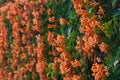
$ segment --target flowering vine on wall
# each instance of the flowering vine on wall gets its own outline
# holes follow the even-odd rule
[[[120,11],[119,0],[103,1],[105,0],[9,0],[5,2],[0,1],[0,10],[0,80],[119,80],[120,78],[120,70],[119,72],[120,67],[119,62],[120,64],[120,25]]]

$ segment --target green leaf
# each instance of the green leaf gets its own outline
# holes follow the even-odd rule
[[[120,46],[118,46],[118,47],[115,54],[116,54],[117,60],[119,58],[120,54]]]
[[[51,76],[53,80],[54,79],[55,73],[56,72],[51,72]]]
[[[32,80],[32,73],[29,71],[27,71],[28,76],[27,80]]]
[[[67,32],[68,38],[69,38],[71,33],[72,27],[68,27]]]
[[[47,76],[49,76],[50,75],[52,71],[52,67],[53,63],[50,63],[48,67],[46,68]]]
[[[118,9],[113,12],[113,17],[116,16],[120,15],[120,10]]]
[[[35,80],[40,80],[40,78],[39,73],[36,73],[35,76]]]
[[[111,1],[113,8],[114,8],[117,0],[111,0]]]

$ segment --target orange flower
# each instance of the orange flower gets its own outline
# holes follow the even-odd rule
[[[83,64],[79,61],[77,60],[73,61],[71,61],[72,66],[75,67],[79,67]]]
[[[69,63],[70,62],[64,61],[62,62],[61,62],[60,66],[60,70],[62,74],[65,74],[70,73],[71,69],[71,67]]]
[[[66,74],[63,80],[73,80],[72,77],[73,79],[73,74]]]
[[[48,32],[48,36],[47,41],[48,41],[50,45],[55,46],[56,46],[56,44],[55,33],[51,32]]]
[[[45,70],[46,67],[44,66],[46,65],[44,61],[41,62],[36,64],[36,70],[40,75],[41,80],[47,80],[47,78]]]
[[[22,41],[25,45],[27,42],[27,36],[26,35],[22,35]]]
[[[55,63],[60,63],[62,61],[61,58],[55,57],[54,60]]]
[[[65,42],[65,36],[61,35],[57,35],[57,39],[56,42],[58,46],[60,46],[64,44]]]
[[[95,78],[95,80],[104,80],[105,78],[105,77],[109,76],[108,68],[105,66],[103,65],[105,64],[102,64],[94,63],[92,67],[93,74],[92,74]]]
[[[97,62],[102,62],[102,59],[98,57],[96,58]]]
[[[40,21],[34,18],[33,21],[33,22],[35,25],[39,25],[40,23]]]
[[[27,59],[27,54],[26,53],[22,53],[22,59]]]
[[[91,51],[92,47],[90,44],[85,43],[84,51],[87,52]]]
[[[70,61],[70,56],[67,52],[63,52],[61,55],[61,59],[64,61]]]
[[[82,39],[83,38],[77,37],[77,43],[76,50],[78,50],[80,54],[83,50],[83,47],[84,43]]]
[[[43,41],[43,36],[39,35],[37,35],[36,38],[38,43],[44,42]]]
[[[84,68],[82,68],[81,71],[83,73],[87,70]]]
[[[59,64],[55,64],[57,63],[53,64],[52,68],[54,71],[58,69],[59,68]]]
[[[27,69],[24,67],[23,67],[20,69],[22,73],[26,73]]]
[[[89,35],[94,33],[94,32],[89,26],[86,30],[86,35]]]
[[[45,9],[42,4],[40,7],[39,13],[42,14],[45,12]]]
[[[84,4],[85,3],[89,0],[84,0]]]
[[[47,11],[48,15],[52,15],[53,13],[53,11],[49,8]]]
[[[84,80],[83,76],[74,75],[72,79],[73,80]]]
[[[103,42],[99,45],[99,50],[100,48],[101,52],[108,53],[110,49],[110,46],[106,44]]]
[[[53,15],[50,19],[49,17],[49,22],[55,22],[55,17]]]
[[[53,24],[48,24],[48,28],[57,28],[57,25],[55,24],[51,25]]]
[[[66,19],[62,18],[60,18],[60,24],[62,25],[66,25],[68,22]]]
[[[97,5],[101,5],[99,3],[94,0],[93,3],[94,7],[99,6]]]
[[[97,14],[101,14],[104,15],[105,11],[100,5],[98,12],[97,13]]]
[[[32,26],[32,30],[34,31],[41,32],[42,30],[40,26]]]
[[[50,56],[51,55],[57,56],[58,54],[55,50],[51,50],[53,51],[49,52]]]

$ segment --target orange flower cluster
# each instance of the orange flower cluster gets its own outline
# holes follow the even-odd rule
[[[7,65],[7,60],[5,58],[8,52],[8,46],[9,48],[8,43],[8,29],[7,29],[5,24],[4,23],[4,17],[2,14],[0,17],[0,25],[1,23],[0,28],[0,79],[5,80],[7,80],[7,76],[9,80],[11,79],[9,75],[5,75],[9,73],[7,73],[8,66],[5,66],[4,70],[3,68],[2,70],[2,64]]]
[[[64,79],[65,80],[83,80],[85,79],[81,76],[75,75],[69,74],[71,75],[67,74]]]
[[[65,37],[64,36],[61,36],[59,35],[57,36],[57,38],[55,37],[55,33],[50,32],[48,33],[48,41],[50,45],[52,45],[53,49],[52,52],[49,52],[55,56],[59,55],[59,54],[57,54],[57,53],[61,53],[61,55],[60,54],[61,58],[60,58],[60,62],[61,64],[60,64],[60,69],[62,74],[64,74],[70,71],[71,69],[70,69],[70,64],[69,61],[70,61],[70,55],[66,52],[66,50],[65,50],[66,47],[65,47]],[[56,59],[55,59],[55,62],[58,62],[57,57],[55,57]],[[56,53],[56,54],[55,54]],[[63,70],[64,69],[64,70]]]
[[[103,42],[99,45],[99,47],[101,51],[101,52],[106,53],[108,53],[110,49],[110,46],[106,44]]]
[[[4,19],[4,15],[0,15],[0,79],[5,80],[9,79],[10,80],[11,79],[9,73],[7,71],[8,67],[7,62],[7,60],[5,59],[9,49],[9,45],[8,42],[9,44],[8,39],[8,35],[9,33],[7,27],[4,22],[5,18]],[[2,69],[3,63],[5,65],[4,69]],[[6,76],[6,74],[7,74],[7,75]]]
[[[99,19],[99,16],[95,15],[90,18],[89,15],[89,14],[85,7],[85,3],[82,2],[82,0],[72,0],[72,1],[74,5],[75,10],[76,8],[76,14],[77,12],[80,16],[81,14],[81,18],[80,18],[82,26],[80,27],[80,31],[84,34],[86,35],[82,38],[83,39],[78,38],[77,43],[78,47],[77,45],[77,50],[79,50],[79,52],[83,52],[85,56],[88,56],[90,58],[93,54],[94,52],[95,54],[94,48],[103,42],[102,41],[102,40],[100,36],[95,33],[96,29],[100,24],[100,23],[96,18],[98,17]],[[88,4],[90,4],[92,3],[88,1]],[[99,8],[102,9],[102,7]],[[106,48],[107,50],[109,49],[107,48]],[[100,11],[102,11],[101,9]],[[101,13],[102,15],[102,12]]]
[[[46,70],[45,56],[45,50],[44,45],[45,47],[44,41],[42,36],[39,35],[35,37],[37,37],[38,44],[36,49],[37,53],[37,59],[36,70],[40,75],[40,79],[43,80],[48,80],[46,74],[45,70]]]
[[[94,49],[97,44],[100,43],[100,38],[96,33],[95,35],[95,30],[96,28],[99,24],[99,22],[95,20],[95,17],[89,18],[89,13],[86,11],[85,6],[85,4],[84,6],[82,0],[74,0],[76,1],[72,0],[72,1],[74,5],[75,10],[76,8],[76,14],[77,12],[80,16],[81,14],[81,21],[82,27],[80,28],[81,32],[85,34],[84,38],[82,39],[77,39],[81,41],[77,41],[78,46],[77,49],[78,50],[81,52],[83,51],[85,53],[85,57],[87,52],[88,53],[91,54],[87,56],[89,57],[93,54],[91,53],[94,53]]]
[[[50,18],[48,19],[50,23],[54,23],[52,24],[48,24],[48,28],[54,28],[52,29],[57,28],[57,24],[55,23],[56,21],[55,17],[53,15],[53,11],[49,8],[47,11],[48,15],[52,17],[48,17]]]
[[[97,33],[96,35],[96,28],[97,28],[101,25],[100,23],[101,17],[102,19],[101,15],[103,15],[105,11],[104,10],[101,6],[99,8],[98,12],[92,16],[89,17],[89,13],[86,8],[86,4],[88,4],[87,8],[88,6],[91,7],[91,6],[95,7],[99,6],[99,4],[98,3],[94,1],[92,2],[88,0],[83,0],[85,1],[79,0],[72,0],[75,9],[77,14],[81,15],[80,21],[81,19],[81,25],[80,29],[81,33],[85,34],[83,38],[79,38],[79,36],[77,40],[77,45],[76,49],[81,53],[83,53],[84,57],[89,59],[90,60],[95,61],[97,57],[95,48],[98,47],[99,47],[100,51],[106,53],[108,53],[110,49],[109,45],[106,44],[102,42],[102,40],[101,35],[100,37]],[[94,76],[96,80],[100,80],[105,78],[105,76],[109,76],[105,74],[108,74],[108,69],[103,66],[105,65],[100,65],[96,63],[96,64],[93,65],[92,71],[94,72],[93,76]],[[104,69],[106,70],[103,70]]]
[[[82,63],[80,61],[76,60],[74,61],[71,62],[71,63],[73,67],[77,67],[82,66]]]
[[[92,67],[93,75],[95,78],[95,80],[103,80],[108,76],[109,76],[108,68],[105,66],[103,65],[105,64],[102,64],[94,63]]]
[[[48,41],[51,46],[52,44],[53,49],[52,52],[49,52],[55,56],[60,55],[56,53],[61,53],[60,56],[62,57],[58,58],[60,57],[55,57],[54,59],[56,63],[60,63],[59,68],[60,66],[60,71],[62,74],[66,74],[70,73],[71,69],[70,62],[70,55],[66,52],[65,47],[65,37],[63,36],[58,35],[56,39],[55,33],[49,32],[48,35]]]
[[[2,16],[0,16],[0,24],[1,22],[0,29],[0,64],[4,62],[4,56],[6,52],[7,54],[8,48],[8,38],[7,40],[8,36],[8,31],[6,27],[5,26],[4,21],[4,17]]]
[[[52,51],[49,53],[55,56],[54,61],[56,65],[56,67],[54,64],[53,68],[55,71],[57,67],[58,70],[58,66],[62,75],[63,73],[65,75],[64,80],[83,80],[83,77],[81,76],[75,75],[73,69],[72,71],[73,67],[76,68],[82,66],[81,62],[77,60],[73,61],[71,60],[71,56],[69,54],[66,50],[65,40],[65,36],[61,36],[59,35],[55,36],[56,34],[52,32],[48,32],[48,40],[49,44],[53,47]],[[60,55],[60,58],[56,56]]]
[[[37,36],[39,45],[38,43],[38,45],[36,49],[35,43],[30,40],[34,38],[35,38],[36,34],[34,33],[39,32],[43,31],[42,30],[41,21],[41,16],[44,12],[45,11],[45,7],[44,7],[48,1],[49,0],[38,0],[34,2],[30,0],[16,0],[13,2],[9,2],[0,8],[0,46],[0,63],[1,65],[4,61],[4,69],[6,70],[2,70],[2,66],[0,66],[0,80],[23,80],[23,78],[26,79],[28,78],[28,72],[31,72],[32,74],[32,80],[35,80],[35,75],[36,71],[40,74],[41,80],[47,80],[45,72],[45,63],[43,57],[41,57],[41,53],[42,55],[44,51],[44,43],[39,40],[39,35]],[[8,43],[8,34],[10,33],[6,27],[5,26],[4,21],[5,19],[9,20],[11,25],[12,30],[12,45],[10,42],[10,46]],[[12,68],[12,71],[8,72],[10,67],[11,70]],[[35,60],[36,56],[38,57],[37,61]],[[9,59],[9,55],[12,55],[11,59],[10,57]],[[8,57],[8,59],[3,59],[6,57]],[[37,66],[36,63],[36,62],[38,62]],[[40,60],[38,59],[42,59],[42,61]],[[37,67],[35,70],[35,66]],[[9,46],[9,50],[8,49]],[[9,51],[9,53],[7,52]]]

